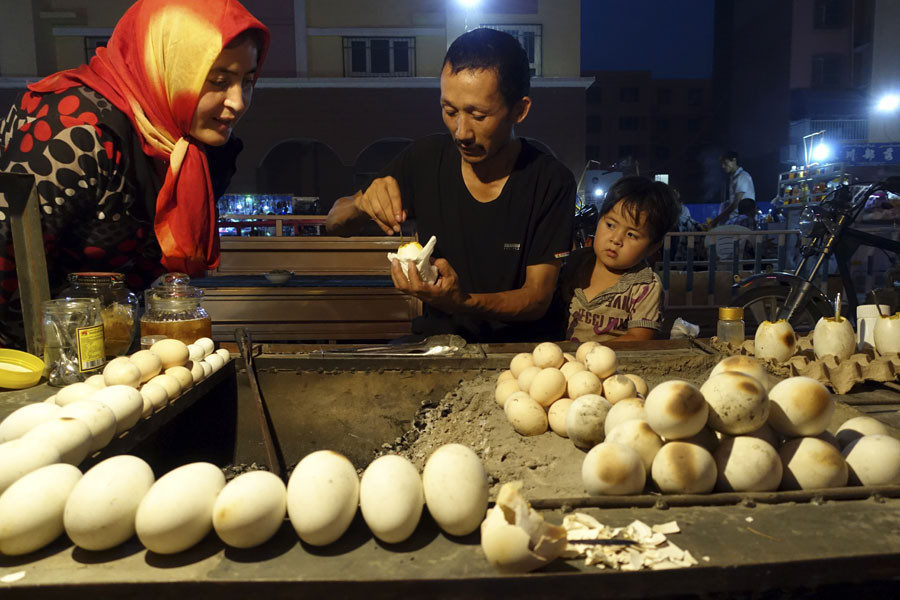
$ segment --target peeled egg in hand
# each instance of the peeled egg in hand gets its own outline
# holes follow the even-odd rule
[[[450,535],[463,536],[475,531],[482,521],[487,510],[489,486],[487,474],[480,458],[469,448],[460,444],[447,444],[440,447],[431,454],[425,464],[422,476],[425,501],[431,515],[441,528]]]
[[[237,548],[250,548],[261,545],[270,539],[282,525],[286,512],[286,487],[279,477],[267,471],[253,471],[241,474],[228,483],[217,496],[212,513],[213,526],[220,539],[228,545]]]
[[[436,237],[432,236],[424,247],[415,241],[404,244],[399,247],[396,253],[388,253],[387,258],[391,262],[395,259],[399,260],[405,274],[409,277],[408,270],[410,264],[415,266],[422,281],[431,284],[436,283],[438,276],[438,272],[431,263],[430,259],[436,244]]]
[[[364,520],[375,537],[386,543],[398,543],[407,539],[414,531],[419,521],[424,505],[424,494],[422,480],[414,465],[404,457],[397,455],[384,455],[374,460],[365,470],[360,480],[360,507]]]
[[[340,538],[350,525],[356,513],[359,502],[359,477],[353,464],[342,454],[328,450],[320,450],[305,456],[293,470],[287,488],[287,510],[291,523],[299,537],[308,544],[320,547],[329,544]]]

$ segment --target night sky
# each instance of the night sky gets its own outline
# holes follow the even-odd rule
[[[707,78],[712,76],[713,54],[714,0],[582,0],[582,21],[581,60],[582,70],[650,70],[655,78]]]

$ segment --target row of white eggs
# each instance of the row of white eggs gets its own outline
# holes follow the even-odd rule
[[[0,424],[0,493],[21,476],[45,465],[61,462],[77,465],[88,456],[102,449],[113,439],[136,425],[141,418],[148,418],[179,396],[182,392],[219,369],[231,358],[224,348],[214,352],[212,339],[204,338],[188,346],[177,340],[160,340],[149,350],[142,350],[129,357],[121,357],[111,361],[100,375],[93,376],[85,382],[70,384],[45,401],[26,405],[7,416]],[[129,368],[138,369],[147,366],[145,383],[116,383]],[[191,345],[200,350],[196,362],[188,362]],[[209,354],[201,358],[208,348]]]
[[[334,451],[318,451],[307,456],[295,467],[287,486],[276,476],[264,470],[242,474],[227,484],[220,469],[209,463],[194,463],[177,468],[155,481],[151,467],[140,458],[124,454],[102,461],[82,475],[76,467],[66,464],[47,465],[22,477],[0,495],[0,554],[17,555],[30,553],[50,543],[64,531],[76,546],[93,551],[111,549],[136,535],[145,548],[160,554],[178,553],[199,543],[213,528],[224,544],[245,549],[263,544],[276,533],[287,515],[298,536],[309,545],[322,546],[337,541],[349,527],[358,508],[374,536],[387,543],[400,543],[414,533],[425,504],[437,524],[450,535],[466,535],[478,528],[488,508],[488,478],[480,460],[472,450],[457,443],[439,447],[428,459],[421,476],[411,462],[399,455],[385,455],[373,461],[360,478],[350,460]]]
[[[831,356],[844,361],[860,348],[856,333],[850,321],[843,317],[821,317],[813,330],[813,352],[819,360]],[[754,338],[754,353],[759,359],[785,362],[797,352],[797,337],[791,325],[786,320],[782,319],[774,322],[764,321],[758,325]],[[881,316],[876,322],[872,336],[875,350],[882,355],[900,352],[900,313],[890,316]]]

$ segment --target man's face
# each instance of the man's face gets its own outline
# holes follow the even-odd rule
[[[734,173],[737,169],[737,161],[734,159],[722,159],[721,164],[723,169],[726,173],[730,174]]]
[[[454,74],[447,63],[441,73],[441,97],[442,117],[464,160],[472,164],[484,163],[493,157],[510,141],[513,126],[523,120],[528,111],[530,100],[526,97],[509,108],[500,92],[498,76],[495,70],[480,70],[466,69]]]

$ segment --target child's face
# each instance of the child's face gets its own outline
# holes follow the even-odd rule
[[[630,214],[623,210],[623,201],[619,201],[608,213],[600,217],[595,236],[593,246],[597,259],[611,272],[620,273],[636,265],[659,247],[659,243],[653,243],[645,220],[639,225],[635,223]]]

